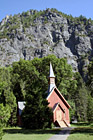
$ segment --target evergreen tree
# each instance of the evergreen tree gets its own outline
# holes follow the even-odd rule
[[[76,72],[75,77],[77,81],[77,88],[73,97],[75,102],[76,110],[76,116],[78,119],[78,121],[87,121],[87,110],[88,96],[88,91],[86,85],[85,87],[85,83],[84,83],[82,78],[81,77],[79,73],[77,73]]]
[[[8,106],[3,106],[3,104],[0,104],[0,140],[2,140],[3,132],[3,127],[6,126],[8,120],[10,116],[10,107]]]
[[[52,119],[52,112],[48,107],[48,101],[47,103],[46,99],[43,98],[42,95],[41,89],[38,89],[37,87],[32,91],[30,92],[32,93],[28,93],[26,97],[26,103],[25,108],[22,114],[23,121],[23,125],[25,128],[36,129],[40,129],[48,127],[51,127]]]
[[[89,122],[93,122],[93,96],[92,98],[90,94],[88,97],[88,101],[87,112],[87,117]]]
[[[11,86],[12,82],[11,84],[11,68],[0,68],[0,93],[1,91],[0,103],[3,103],[5,107],[7,105],[8,105],[12,108],[10,108],[11,112],[11,117],[9,123],[11,125],[17,124],[16,123],[16,119],[17,121],[16,117],[17,109],[16,99],[12,91]]]
[[[88,87],[91,92],[91,96],[93,97],[93,61],[91,61],[88,67],[88,79],[87,83]]]
[[[89,91],[88,98],[88,102],[87,113],[87,117],[89,122],[93,122],[93,61],[91,61],[88,67],[88,79],[86,84],[88,87]]]

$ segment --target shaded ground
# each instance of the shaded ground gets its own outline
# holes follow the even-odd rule
[[[81,127],[93,127],[93,123],[90,123],[86,122],[88,123],[84,122],[86,123],[80,122],[79,123],[73,124],[70,126]]]
[[[23,129],[16,127],[18,128],[10,128],[4,129],[4,131],[5,135],[4,135],[2,140],[47,140],[51,137],[57,133],[59,133],[60,129],[53,129],[39,130],[31,130]]]
[[[58,131],[62,130],[60,128],[56,129],[52,129],[38,130],[32,130],[28,129],[14,128],[8,128],[10,129],[6,128],[8,129],[4,129],[4,133],[13,134],[17,134],[15,133],[19,134],[17,133],[22,134],[56,134],[60,132]]]
[[[76,128],[70,133],[72,134],[76,133],[75,134],[81,133],[86,135],[87,134],[92,135],[93,137],[93,128],[89,127],[88,128],[80,127],[81,128]]]

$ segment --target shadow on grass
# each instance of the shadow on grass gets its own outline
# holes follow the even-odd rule
[[[72,125],[74,125],[78,127],[79,126],[83,127],[82,126],[84,127],[85,126],[91,126],[92,128],[93,124],[92,123],[88,123],[84,122],[86,123],[82,122],[78,122],[80,123],[72,123]]]
[[[93,128],[91,127],[78,127],[80,128],[76,128],[71,131],[71,134],[79,134],[77,133],[82,134],[86,134],[93,135]]]
[[[17,133],[22,134],[55,134],[59,133],[61,129],[52,129],[40,130],[36,130],[24,129],[12,128],[14,129],[10,128],[12,129],[6,129],[2,130],[5,132],[3,133],[15,134],[19,134]]]

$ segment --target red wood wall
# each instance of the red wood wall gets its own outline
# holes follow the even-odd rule
[[[69,108],[67,106],[60,98],[57,94],[55,90],[53,90],[53,91],[49,96],[48,100],[49,104],[49,107],[53,108],[56,103],[59,103],[64,111],[65,111],[65,119],[67,123],[70,123],[69,116]],[[54,122],[56,118],[56,110],[54,113]],[[59,107],[58,109],[60,109]]]

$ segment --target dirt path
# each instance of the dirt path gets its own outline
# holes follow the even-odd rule
[[[75,129],[71,127],[65,127],[67,128],[63,128],[60,132],[60,133],[53,136],[48,140],[66,140],[70,133],[72,129]]]

